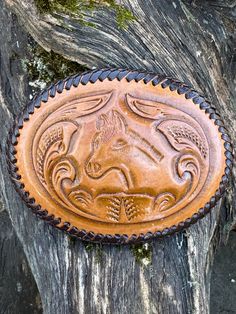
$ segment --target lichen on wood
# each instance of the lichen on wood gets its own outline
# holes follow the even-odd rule
[[[29,78],[29,83],[33,90],[33,92],[38,90],[44,88],[51,83],[64,78],[71,75],[84,71],[86,68],[81,65],[77,63],[67,59],[51,50],[49,52],[43,49],[41,46],[31,39],[28,45],[28,49],[29,53],[22,61],[23,67],[27,73]]]
[[[151,243],[143,243],[145,244],[140,244],[132,245],[131,247],[131,251],[133,254],[137,262],[141,264],[142,265],[147,266],[151,264],[152,262],[152,247]]]
[[[93,23],[86,21],[86,13],[90,12],[91,14],[95,10],[103,10],[107,9],[109,10],[113,10],[116,16],[116,20],[118,28],[126,28],[131,21],[135,20],[135,17],[131,11],[121,4],[117,4],[115,0],[34,0],[40,13],[48,13],[52,14],[57,12],[60,13],[64,13],[76,18],[80,21],[80,23],[86,26],[96,27],[97,26]]]

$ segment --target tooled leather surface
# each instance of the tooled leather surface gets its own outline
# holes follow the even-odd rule
[[[21,115],[15,121],[10,133],[7,153],[9,169],[12,179],[18,192],[29,207],[39,216],[53,225],[68,232],[70,234],[85,240],[106,243],[124,243],[141,242],[154,237],[161,237],[172,234],[186,227],[195,222],[209,212],[210,210],[222,196],[224,192],[231,172],[233,157],[233,151],[229,136],[215,108],[203,97],[194,90],[179,81],[158,74],[119,69],[103,69],[84,73],[80,75],[75,75],[52,85],[34,98]],[[53,98],[57,93],[61,93],[64,89],[69,90],[72,86],[76,87],[80,84],[85,85],[89,82],[94,83],[97,81],[103,81],[106,79],[112,81],[116,79],[119,81],[124,79],[128,82],[134,81],[136,82],[141,81],[145,84],[150,83],[154,86],[161,85],[162,89],[169,88],[170,91],[177,91],[179,95],[184,94],[186,99],[191,99],[194,104],[199,106],[217,126],[224,143],[226,162],[224,174],[221,179],[220,185],[216,192],[205,205],[196,213],[189,218],[182,222],[160,231],[154,232],[148,232],[144,234],[134,234],[130,236],[123,234],[112,235],[106,234],[97,234],[83,230],[79,230],[68,222],[61,223],[61,219],[49,214],[47,210],[42,208],[24,189],[24,183],[21,182],[21,178],[16,165],[16,146],[18,142],[19,131],[34,112],[35,108],[39,108],[42,103],[46,103],[49,98]],[[204,143],[200,143],[197,135],[192,130],[192,137],[198,146],[198,149],[202,155],[207,154],[207,150],[204,146]],[[123,121],[119,114],[114,112],[105,118],[105,120],[111,120],[111,125],[116,120]],[[94,168],[88,167],[95,164],[91,162],[93,157],[92,152],[87,165],[87,173],[91,176],[95,177]],[[168,126],[174,137],[181,131],[172,129]],[[190,130],[186,130],[182,127],[182,136],[186,133],[191,134]],[[118,217],[115,210],[111,215],[115,220]],[[134,104],[134,99],[130,98],[129,102]],[[57,134],[60,138],[60,130],[57,130]],[[129,219],[132,215],[126,212]],[[41,177],[42,181],[45,178]]]

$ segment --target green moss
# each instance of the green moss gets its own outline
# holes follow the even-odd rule
[[[131,250],[133,254],[135,257],[136,261],[142,265],[147,266],[151,264],[152,262],[152,248],[151,244],[147,243],[143,244],[141,244],[133,245],[131,246]]]
[[[67,11],[71,13],[75,13],[77,11],[78,1],[76,0],[35,0],[36,5],[40,12],[43,13],[51,13],[55,10],[56,11],[60,10],[61,11]]]
[[[84,242],[84,246],[86,251],[89,252],[93,250],[95,245],[95,244],[90,243],[86,242]]]
[[[132,12],[122,5],[117,4],[115,0],[35,0],[36,5],[40,13],[64,13],[69,15],[78,19],[80,23],[87,26],[96,27],[93,23],[86,21],[85,16],[86,12],[97,10],[109,9],[114,11],[116,15],[116,19],[118,28],[126,28],[131,21],[136,20]]]
[[[50,2],[47,0],[35,0],[36,5],[40,13],[45,13],[50,12]]]
[[[101,263],[102,257],[102,245],[100,244],[96,244],[84,242],[84,246],[86,251],[89,252],[94,252],[95,254],[95,262],[99,263],[100,261]]]
[[[98,264],[99,263],[102,261],[102,256],[103,254],[102,249],[102,245],[98,244],[96,246],[95,256],[95,260]]]
[[[30,85],[32,86],[33,90],[37,91],[37,89],[41,89],[45,87],[50,83],[64,78],[68,76],[85,70],[85,68],[77,63],[66,59],[60,55],[52,51],[48,52],[46,51],[40,46],[34,42],[32,42],[29,49],[30,53],[27,59],[23,60],[23,65],[29,76]]]
[[[77,239],[74,237],[72,237],[68,235],[68,240],[69,246],[70,248],[74,248],[76,244]]]
[[[113,7],[115,9],[117,18],[117,22],[118,28],[123,29],[127,28],[129,22],[131,22],[135,20],[133,13],[124,7],[119,5],[115,5],[115,3]]]

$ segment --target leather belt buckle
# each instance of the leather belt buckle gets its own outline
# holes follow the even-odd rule
[[[8,157],[10,173],[17,189],[23,199],[41,218],[73,235],[85,240],[108,243],[118,243],[139,242],[154,237],[163,237],[186,227],[195,222],[209,211],[223,195],[232,165],[232,147],[229,136],[218,113],[205,98],[184,84],[159,74],[117,69],[92,71],[66,79],[50,87],[34,98],[16,121],[9,139]]]

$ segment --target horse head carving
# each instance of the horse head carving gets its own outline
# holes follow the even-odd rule
[[[92,150],[85,167],[87,174],[93,178],[99,178],[101,177],[110,171],[118,171],[122,174],[128,188],[134,187],[134,176],[131,176],[132,169],[134,172],[134,167],[139,167],[140,161],[147,160],[153,163],[157,163],[162,157],[161,153],[156,149],[147,141],[144,139],[137,133],[129,128],[123,116],[117,111],[113,110],[107,114],[104,114],[99,117],[97,121],[97,127],[98,131],[95,135],[92,142]]]
[[[114,170],[121,170],[122,166],[125,161],[129,147],[127,129],[127,125],[125,120],[121,114],[114,110],[113,110],[107,114],[102,114],[98,119],[96,124],[98,132],[95,135],[92,142],[92,151],[86,165],[86,171],[89,176],[94,178],[98,178],[102,176],[109,171]]]

